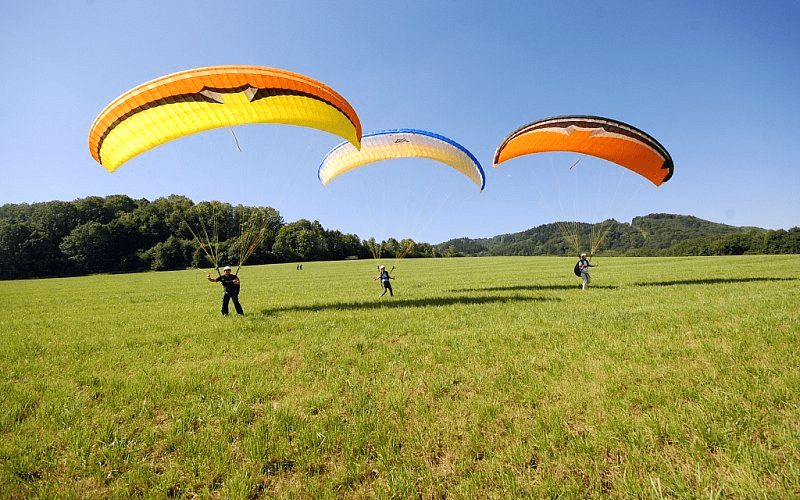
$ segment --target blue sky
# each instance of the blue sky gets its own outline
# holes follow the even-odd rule
[[[44,201],[121,193],[151,199],[171,194],[277,208],[286,220],[317,219],[325,226],[364,237],[408,237],[433,243],[461,236],[479,237],[518,231],[558,219],[630,221],[633,216],[657,212],[688,214],[730,224],[784,229],[800,224],[800,174],[797,154],[800,132],[800,2],[343,2],[92,2],[16,2],[4,6],[0,24],[0,96],[0,203]],[[389,128],[420,128],[448,136],[470,150],[482,163],[488,177],[484,193],[451,169],[425,160],[395,160],[349,172],[323,188],[315,175],[320,159],[341,140],[317,130],[275,125],[250,125],[235,130],[243,151],[237,151],[229,130],[220,129],[177,140],[138,156],[110,175],[88,155],[87,136],[93,118],[114,98],[134,86],[177,70],[221,64],[251,64],[289,69],[323,81],[344,96],[357,111],[365,132]],[[491,168],[493,151],[506,135],[527,122],[560,114],[588,114],[614,117],[647,131],[669,150],[675,162],[674,178],[659,188],[615,165],[586,157],[570,171],[578,154],[531,155]]]

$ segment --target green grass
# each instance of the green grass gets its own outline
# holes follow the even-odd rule
[[[221,288],[196,271],[0,282],[0,477],[1,497],[393,497],[730,497],[796,497],[800,495],[800,283],[796,255],[699,258],[597,258],[593,287],[582,293],[572,272],[573,258],[498,258],[403,260],[396,272],[395,297],[378,300],[374,262],[307,263],[300,272],[292,264],[244,268],[241,274],[245,318],[219,316]]]

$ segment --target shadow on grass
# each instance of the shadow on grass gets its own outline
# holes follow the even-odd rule
[[[577,290],[580,282],[576,281],[575,285],[514,285],[494,287],[452,289],[448,291],[452,292],[493,292],[516,291],[533,291],[556,290]],[[614,285],[590,285],[590,288],[595,289],[617,289],[618,287]]]
[[[775,282],[798,281],[800,279],[796,278],[764,277],[749,277],[745,278],[713,278],[701,279],[681,280],[646,282],[637,282],[633,284],[636,286],[665,286],[688,285],[730,284],[740,283],[761,282]]]
[[[514,295],[513,296],[459,297],[444,297],[417,299],[407,299],[386,297],[373,301],[355,302],[357,301],[301,305],[265,309],[260,312],[265,316],[288,312],[312,312],[334,310],[369,310],[389,308],[415,308],[436,307],[454,305],[475,305],[510,302],[552,302],[562,300],[557,298],[543,297],[533,297]]]

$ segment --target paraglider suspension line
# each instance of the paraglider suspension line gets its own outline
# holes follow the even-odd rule
[[[234,131],[233,127],[229,127],[229,129],[232,135],[236,146],[238,151],[241,152],[242,152],[238,139]]]

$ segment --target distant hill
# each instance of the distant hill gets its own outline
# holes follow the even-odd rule
[[[599,226],[609,230],[598,253],[610,255],[652,255],[668,249],[679,243],[703,239],[713,239],[728,235],[744,233],[764,233],[765,228],[733,226],[709,221],[692,216],[671,214],[651,214],[646,216],[635,217],[630,223],[623,223],[610,219],[600,224],[578,223],[581,240],[587,247],[593,227],[596,231]],[[470,256],[495,255],[572,255],[575,251],[565,240],[559,228],[559,223],[551,223],[538,226],[521,232],[500,235],[489,238],[462,238],[454,239],[435,245],[438,251],[444,253],[448,251]]]

